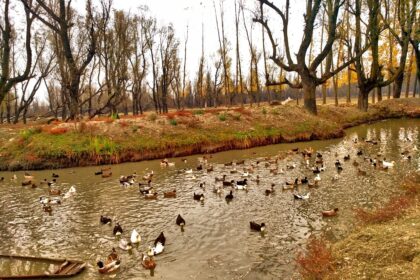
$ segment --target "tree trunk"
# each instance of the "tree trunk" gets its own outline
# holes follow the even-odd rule
[[[418,82],[419,79],[416,77],[414,83],[413,94],[413,98],[416,97],[417,88]]]
[[[393,98],[396,99],[400,98],[403,84],[404,80],[404,72],[401,72],[401,74],[399,74],[394,83],[393,94]]]
[[[372,104],[375,104],[375,97],[377,90],[377,88],[374,88],[376,89],[372,92],[372,96],[371,100]]]
[[[322,104],[326,105],[324,104],[326,104],[327,90],[326,84],[324,84],[326,83],[322,84],[322,101],[323,99]]]
[[[315,115],[317,114],[316,99],[316,85],[311,83],[306,83],[302,82],[303,88],[304,104],[304,108],[309,112]]]
[[[378,102],[381,102],[382,100],[382,87],[378,87],[377,90],[377,98]]]
[[[358,102],[358,109],[364,112],[367,112],[368,108],[368,103],[369,92],[366,92],[361,90],[359,91]]]

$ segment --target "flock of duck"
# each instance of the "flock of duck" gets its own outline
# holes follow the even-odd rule
[[[308,175],[302,178],[294,178],[286,181],[279,186],[273,182],[270,187],[264,190],[263,194],[267,196],[273,195],[280,187],[280,191],[292,190],[292,199],[299,200],[310,200],[310,192],[302,193],[297,192],[298,186],[306,186],[310,188],[318,188],[322,182],[321,175],[327,168],[321,152],[314,152],[312,148],[301,150],[297,148],[248,164],[244,160],[228,162],[223,164],[223,170],[226,174],[221,177],[215,177],[212,192],[220,196],[226,191],[225,199],[227,203],[232,202],[239,191],[248,191],[251,184],[260,185],[260,176],[255,174],[258,168],[268,169],[271,175],[285,174],[290,170],[304,166]],[[341,172],[346,168],[345,163],[353,159],[352,164],[359,176],[366,176],[368,171],[361,168],[363,161],[375,169],[386,170],[395,167],[395,161],[387,161],[380,153],[373,157],[367,155],[363,149],[358,149],[354,155],[347,154],[341,160],[335,153],[336,159],[334,165],[336,172],[332,180],[337,180]],[[76,186],[72,186],[64,193],[55,186],[60,175],[53,173],[50,180],[44,179],[39,183],[48,187],[48,195],[40,196],[39,201],[45,212],[51,214],[53,210],[52,206],[61,204],[63,200],[67,199],[76,194]],[[155,173],[152,171],[142,176],[135,173],[125,176],[120,176],[119,182],[122,187],[138,186],[140,194],[147,200],[157,199],[159,195],[153,184]],[[140,263],[146,269],[153,271],[156,266],[155,256],[164,252],[166,241],[165,234],[161,232],[146,252],[142,253]],[[133,246],[141,242],[141,237],[136,229],[132,229],[129,241],[122,237],[124,232],[123,227],[119,222],[115,222],[112,232],[119,242],[118,247],[124,251],[132,250]],[[98,273],[112,273],[119,269],[121,262],[121,257],[113,247],[106,259],[97,261]],[[212,172],[215,167],[208,161],[212,156],[208,155],[199,158],[199,164],[195,167],[196,171]],[[201,182],[192,194],[192,199],[204,203],[206,196],[206,182]],[[267,230],[265,222],[250,221],[249,226],[252,231],[256,231],[262,234]],[[25,171],[24,179],[21,183],[22,186],[38,187],[34,176]],[[112,176],[112,169],[107,167],[99,170],[93,175],[107,178]],[[320,215],[324,217],[332,217],[338,214],[339,208],[323,210]],[[180,174],[185,174],[190,178],[197,179],[195,169],[182,169],[177,171]],[[179,214],[174,222],[183,232],[186,225],[185,219]],[[102,214],[99,219],[101,225],[113,225],[113,219]],[[176,198],[178,192],[174,189],[163,193],[163,198]],[[417,150],[416,145],[411,151],[405,150],[401,155],[405,160],[411,160],[411,153]],[[160,164],[162,168],[174,167],[176,163],[163,159]],[[352,140],[356,145],[360,141],[376,145],[378,140],[355,139]],[[279,166],[281,159],[289,162],[284,169]],[[289,161],[297,155],[301,155],[301,161],[291,162]],[[228,180],[228,175],[241,177]],[[14,175],[11,180],[18,181],[18,176]],[[0,182],[4,181],[5,177],[1,177]],[[186,163],[186,159],[181,160]]]

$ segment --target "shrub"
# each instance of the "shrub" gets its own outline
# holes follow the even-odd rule
[[[225,113],[222,113],[218,115],[219,120],[222,121],[226,121],[227,117]]]
[[[236,114],[238,115],[232,115],[233,120],[238,121],[242,120],[241,119],[241,114]]]
[[[356,209],[355,212],[358,219],[364,223],[368,224],[381,223],[389,221],[400,216],[405,213],[406,210],[411,206],[412,200],[407,196],[401,196],[399,197],[393,197],[382,207],[372,211],[367,211],[363,209]]]
[[[111,114],[111,119],[115,120],[120,119],[119,115],[117,114],[119,113],[115,113]]]
[[[23,130],[20,132],[20,137],[21,135],[22,139],[26,141],[27,140],[32,136],[41,132],[42,130],[41,128],[37,127],[36,128],[32,128]]]
[[[57,127],[53,128],[49,130],[49,134],[54,135],[60,135],[64,134],[68,132],[68,128],[64,127]]]
[[[305,279],[323,279],[326,275],[330,273],[334,270],[333,259],[331,249],[327,245],[325,240],[321,238],[310,238],[306,246],[306,253],[300,251],[297,256],[296,261],[298,265],[298,269],[301,275]]]
[[[263,108],[262,110],[262,114],[265,115],[267,114],[267,112],[266,108]]]
[[[193,115],[204,115],[204,111],[200,109],[199,110],[195,110],[193,111]]]
[[[157,120],[157,116],[156,113],[152,113],[148,116],[148,120],[153,122]]]
[[[176,119],[170,119],[169,122],[170,125],[175,126],[178,124]]]

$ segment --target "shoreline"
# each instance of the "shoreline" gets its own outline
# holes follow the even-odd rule
[[[294,105],[224,108],[202,110],[200,109],[176,112],[158,116],[151,112],[144,116],[122,118],[118,120],[105,118],[88,122],[70,123],[36,124],[27,129],[9,128],[15,135],[0,144],[0,171],[39,170],[102,165],[141,161],[213,153],[231,150],[237,150],[282,143],[291,143],[316,140],[326,140],[340,138],[345,135],[344,129],[388,119],[420,118],[420,98],[410,98],[409,99],[389,100],[373,105],[367,113],[359,112],[354,105],[342,105],[337,107],[329,105],[320,105],[318,117],[310,115],[301,107]]]

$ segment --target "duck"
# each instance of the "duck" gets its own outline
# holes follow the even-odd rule
[[[356,160],[354,161],[353,162],[353,166],[358,167],[360,165]]]
[[[349,154],[345,156],[344,157],[344,161],[346,161],[350,160],[350,155]]]
[[[31,188],[37,188],[38,186],[37,185],[33,183],[31,186]]]
[[[100,218],[100,223],[104,225],[111,225],[112,223],[112,219],[106,216],[101,215]]]
[[[184,218],[179,214],[176,219],[176,223],[179,227],[180,226],[182,232],[184,229],[184,227],[186,223],[185,222]]]
[[[174,191],[164,192],[164,198],[176,198],[176,189],[172,190]]]
[[[226,166],[232,166],[233,164],[232,160],[231,162],[225,163],[224,162],[224,166],[228,167]]]
[[[28,186],[32,184],[33,183],[29,180],[26,180],[22,182],[21,185],[24,186]]]
[[[308,182],[308,186],[309,188],[318,187],[318,182],[320,181],[314,181],[312,182]]]
[[[238,173],[238,171],[235,167],[233,170],[230,170],[230,174],[234,174]]]
[[[52,195],[58,196],[61,195],[61,190],[55,189],[49,189],[49,194]]]
[[[294,189],[295,186],[293,185],[287,185],[287,184],[283,186],[282,189],[285,190],[290,190]]]
[[[291,164],[289,165],[290,164],[286,165],[286,168],[291,170],[292,169],[296,168],[298,166],[295,164]]]
[[[366,176],[367,174],[367,172],[363,170],[362,171],[359,167],[358,170],[358,175],[362,176]]]
[[[298,200],[305,200],[309,199],[310,195],[310,193],[305,194],[307,195],[295,194],[293,194],[295,199]]]
[[[101,171],[98,171],[94,172],[94,175],[97,176],[104,174],[103,173],[102,169]]]
[[[64,194],[64,198],[69,198],[75,194],[76,194],[76,190],[75,186],[71,186],[69,190]]]
[[[234,181],[234,180],[229,181],[231,182],[225,181],[223,181],[223,186],[233,186],[235,182]]]
[[[14,174],[11,179],[12,181],[16,181],[18,178],[16,174]]]
[[[225,198],[228,202],[229,201],[233,200],[234,196],[233,197],[233,193],[231,190],[230,193],[225,196]]]
[[[119,248],[125,251],[128,251],[132,250],[133,247],[131,242],[124,239],[121,239],[119,243]]]
[[[246,171],[247,172],[242,172],[241,175],[243,177],[247,177],[251,174],[250,173]]]
[[[193,170],[192,169],[188,169],[184,172],[187,174],[192,174],[193,172]]]
[[[153,169],[152,171],[144,176],[143,175],[143,180],[147,181],[152,180],[154,173]]]
[[[201,164],[199,164],[196,168],[197,171],[199,171],[203,170],[203,165]]]
[[[262,232],[264,232],[266,227],[265,228],[265,223],[258,224],[258,223],[252,221],[251,220],[250,225],[251,230]]]
[[[341,166],[341,164],[340,160],[337,159],[335,162],[335,166],[337,167]]]
[[[150,270],[154,270],[156,267],[156,263],[153,258],[153,256],[147,256],[142,253],[142,266],[146,269]]]
[[[285,184],[289,186],[297,186],[299,183],[297,178],[292,182],[286,181]]]
[[[149,193],[145,193],[144,196],[145,199],[157,199],[158,195],[158,193],[156,192],[147,192]]]
[[[112,176],[112,172],[108,172],[106,173],[102,173],[101,176],[103,178],[108,178]]]
[[[322,158],[323,156],[321,153],[317,152],[316,157],[318,158]]]
[[[6,179],[3,177],[2,177],[0,178],[0,182],[2,182]]]
[[[315,174],[319,174],[321,171],[317,165],[316,167],[312,168],[313,173]]]
[[[226,175],[221,176],[223,177],[215,177],[215,182],[224,182],[226,178]]]
[[[393,168],[395,164],[395,161],[389,162],[388,162],[384,160],[382,162],[383,167],[389,168]]]
[[[322,211],[322,216],[325,217],[329,217],[336,216],[337,214],[339,209],[337,208],[335,208],[331,210]]]
[[[29,174],[30,173],[26,172],[24,174],[24,179],[27,180],[33,180],[34,178],[34,176]]]
[[[335,174],[332,179],[333,183],[334,182],[339,180],[339,175]]]
[[[198,194],[194,193],[193,195],[193,199],[199,201],[204,201],[204,194]]]
[[[247,185],[237,185],[234,187],[238,190],[243,190],[247,191],[248,189],[247,190]]]
[[[114,226],[113,233],[116,236],[120,236],[123,232],[123,230],[120,224],[118,223]]]
[[[141,242],[141,237],[137,231],[135,230],[137,229],[133,229],[130,237],[130,242],[133,244],[137,244]]]
[[[52,209],[51,205],[43,205],[43,208],[44,212],[50,213],[51,214],[52,213]]]
[[[162,231],[159,236],[156,239],[154,243],[154,247],[152,247],[153,255],[157,255],[163,252],[164,251],[164,247],[166,242],[166,238],[163,233]]]
[[[322,164],[320,168],[318,169],[322,172],[324,172],[326,169],[326,167]]]
[[[357,156],[362,156],[363,155],[363,151],[362,150],[358,150],[357,152]]]
[[[205,182],[203,182],[199,184],[199,188],[200,188],[205,191]]]
[[[111,253],[108,257],[105,263],[103,261],[99,261],[97,262],[98,270],[99,273],[104,274],[115,272],[120,266],[121,261],[120,260],[115,250],[115,248],[113,248]]]
[[[343,171],[343,167],[340,165],[338,166],[337,167],[337,172],[339,172]]]
[[[59,178],[59,175],[55,173],[52,173],[52,178]]]
[[[110,262],[106,264],[105,265],[102,261],[98,261],[97,264],[98,268],[98,272],[102,274],[105,274],[114,272],[119,269],[120,265],[120,260],[116,260],[111,262]]]
[[[219,194],[220,195],[222,191],[220,187],[218,187],[214,186],[213,189],[213,193]]]
[[[307,184],[308,182],[308,178],[307,177],[303,177],[305,178],[301,179],[301,184]]]
[[[314,181],[319,181],[317,182],[321,181],[321,179],[320,174],[317,174],[314,179]]]
[[[238,181],[237,180],[236,185],[241,186],[246,186],[247,184],[247,179],[242,180]]]
[[[274,194],[274,188],[275,184],[273,182],[271,185],[271,189],[266,189],[265,191],[265,195],[268,196],[271,194]]]
[[[210,166],[206,168],[207,173],[209,173],[215,170],[214,169],[214,168],[211,164]]]

